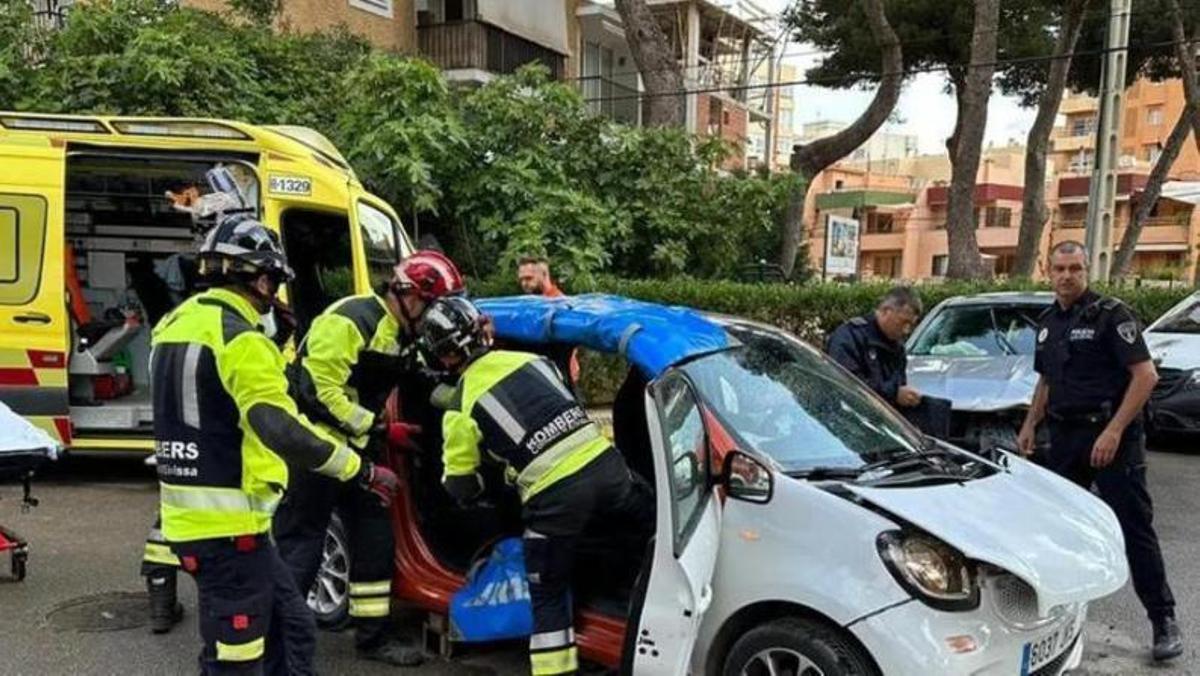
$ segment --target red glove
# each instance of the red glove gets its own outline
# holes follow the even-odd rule
[[[365,488],[376,495],[379,499],[382,506],[386,507],[390,505],[399,488],[399,480],[396,474],[388,467],[371,463],[368,467],[362,482]]]
[[[422,433],[422,429],[420,425],[397,422],[393,422],[388,425],[386,433],[386,437],[390,446],[411,450],[418,450],[414,437]]]

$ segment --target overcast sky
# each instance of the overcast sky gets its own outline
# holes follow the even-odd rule
[[[945,78],[941,73],[918,75],[907,81],[897,108],[900,123],[887,126],[893,130],[918,135],[921,153],[945,153],[944,141],[953,131],[956,113],[953,96],[944,92]],[[826,119],[850,123],[868,106],[874,91],[840,90],[797,85],[793,90],[796,106],[795,123],[797,134],[804,123]],[[1036,110],[1021,108],[1015,99],[994,94],[990,99],[986,141],[1000,145],[1014,139],[1023,144]],[[804,69],[821,60],[810,45],[792,43],[783,47],[784,53],[796,56],[785,57],[785,61],[799,67],[798,79],[804,79]],[[781,12],[791,0],[756,0],[764,8]]]

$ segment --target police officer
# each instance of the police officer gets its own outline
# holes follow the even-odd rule
[[[1097,294],[1088,288],[1088,254],[1082,243],[1067,241],[1055,246],[1050,255],[1050,274],[1057,301],[1040,316],[1034,367],[1040,375],[1032,403],[1017,440],[1022,454],[1033,454],[1037,424],[1048,418],[1051,445],[1042,460],[1050,469],[1089,490],[1095,484],[1101,498],[1112,508],[1121,524],[1135,589],[1153,625],[1153,659],[1164,660],[1179,656],[1183,650],[1182,636],[1174,615],[1174,601],[1167,579],[1158,540],[1152,525],[1153,509],[1146,481],[1145,443],[1141,412],[1159,378],[1134,316],[1120,301]]]
[[[910,287],[898,286],[890,290],[881,300],[873,313],[848,320],[831,333],[828,343],[828,352],[833,359],[860,378],[869,387],[925,432],[944,439],[949,433],[950,401],[926,396],[907,385],[905,341],[922,313],[921,299]]]
[[[353,451],[322,434],[297,414],[294,402],[288,396],[282,355],[259,326],[281,284],[292,276],[275,235],[258,222],[243,216],[228,218],[211,230],[201,248],[201,271],[215,287],[188,300],[167,315],[153,330],[151,373],[162,532],[185,571],[193,575],[198,589],[200,630],[204,645],[200,658],[203,673],[311,673],[315,630],[311,615],[269,536],[272,515],[288,479],[288,462],[343,481],[355,481],[387,500],[394,494],[398,479],[388,469],[361,460]]]
[[[503,464],[523,503],[524,552],[534,617],[534,632],[529,642],[533,675],[576,673],[578,667],[570,593],[574,543],[588,521],[597,516],[619,519],[631,527],[645,529],[654,519],[649,489],[634,479],[623,458],[588,418],[551,362],[535,354],[490,349],[477,309],[466,298],[452,297],[434,302],[421,323],[422,340],[447,370],[459,376],[453,402],[443,418],[444,487],[455,499],[466,503],[479,497],[484,487],[479,471],[483,449]]]
[[[301,346],[291,374],[300,411],[369,461],[380,462],[384,449],[382,414],[387,399],[401,377],[416,369],[414,342],[416,324],[428,303],[444,295],[463,291],[463,279],[453,263],[437,251],[418,251],[396,266],[393,278],[373,293],[345,298],[329,307],[314,321]],[[356,626],[356,651],[360,657],[399,666],[412,666],[423,662],[423,652],[390,636],[390,603],[395,542],[388,510],[362,491],[343,488],[336,480],[306,472],[294,473],[288,495],[275,517],[275,535],[282,558],[294,572],[299,589],[310,590],[318,573],[331,512],[337,507],[348,531],[352,555],[349,582],[349,613]]]

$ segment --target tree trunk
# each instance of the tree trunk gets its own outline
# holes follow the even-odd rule
[[[1111,269],[1114,277],[1122,278],[1130,275],[1137,243],[1145,223],[1161,194],[1161,189],[1189,134],[1194,131],[1196,144],[1200,149],[1200,86],[1197,82],[1197,65],[1194,51],[1196,42],[1187,40],[1184,28],[1184,18],[1178,0],[1171,0],[1172,30],[1176,47],[1176,58],[1179,64],[1187,103],[1168,138],[1139,198],[1138,205],[1123,235],[1119,249],[1115,252]],[[1195,37],[1200,31],[1192,31]]]
[[[1189,106],[1196,110],[1200,110],[1200,84],[1197,80],[1196,45],[1195,38],[1200,35],[1200,31],[1193,27],[1193,38],[1190,42],[1185,35],[1184,24],[1184,17],[1178,0],[1171,0],[1172,24],[1172,31],[1175,44],[1176,57],[1179,64],[1184,87],[1185,98]],[[1200,151],[1200,121],[1193,122],[1194,141]]]
[[[792,275],[802,238],[804,201],[808,187],[815,176],[868,141],[890,116],[899,98],[904,75],[902,46],[887,18],[882,0],[860,0],[874,39],[881,52],[881,74],[880,83],[872,102],[859,118],[847,128],[831,136],[821,138],[805,145],[795,145],[790,164],[792,170],[800,174],[804,180],[796,181],[790,194],[781,244],[780,264],[786,276]]]
[[[684,85],[681,69],[670,41],[644,0],[615,0],[615,6],[622,20],[627,41],[642,78],[645,89],[643,112],[646,126],[659,127],[678,127],[684,124],[682,89]]]
[[[978,278],[983,272],[976,234],[974,195],[987,118],[987,107],[991,92],[996,58],[1000,0],[974,0],[974,32],[971,45],[970,67],[965,80],[965,89],[961,94],[960,116],[951,145],[952,176],[948,194],[947,217],[947,228],[949,244],[947,277],[954,279]]]
[[[1029,131],[1026,146],[1024,192],[1018,243],[1014,264],[1014,276],[1029,278],[1035,271],[1045,224],[1049,216],[1045,198],[1046,159],[1052,130],[1063,95],[1074,49],[1080,34],[1089,0],[1068,0],[1063,9],[1062,22],[1049,67],[1046,85],[1040,96],[1035,120]]]

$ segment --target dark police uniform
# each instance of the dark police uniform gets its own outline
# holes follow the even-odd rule
[[[1042,314],[1037,338],[1035,368],[1048,386],[1047,416],[1051,443],[1049,449],[1041,459],[1048,468],[1088,489],[1095,483],[1103,500],[1113,509],[1122,527],[1135,590],[1153,621],[1173,615],[1174,600],[1166,578],[1160,547],[1152,525],[1153,509],[1146,482],[1145,435],[1140,416],[1126,428],[1112,464],[1104,468],[1093,468],[1090,463],[1093,444],[1119,407],[1131,380],[1129,367],[1151,359],[1136,319],[1120,301],[1088,291],[1066,310],[1056,302]]]
[[[484,452],[505,465],[508,477],[517,488],[523,505],[525,559],[534,618],[534,632],[530,640],[531,671],[536,676],[573,673],[578,669],[570,591],[575,542],[589,520],[596,516],[614,517],[636,529],[652,523],[653,507],[650,490],[633,476],[620,454],[589,419],[550,361],[534,354],[493,350],[474,360],[462,373],[452,405],[443,418],[445,485],[452,496],[464,501],[479,495],[483,483],[478,473]]]
[[[827,351],[833,359],[860,378],[866,385],[886,400],[892,407],[897,407],[898,390],[907,384],[907,355],[903,344],[892,340],[883,333],[873,314],[853,318],[839,326],[830,336]],[[945,438],[949,436],[950,401],[923,395],[918,406],[898,410],[908,419],[926,433],[939,438]]]

